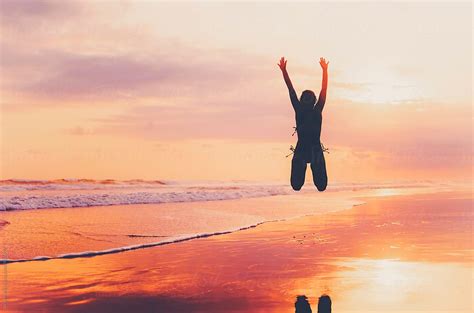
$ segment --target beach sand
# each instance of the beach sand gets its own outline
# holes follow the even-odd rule
[[[472,294],[473,288],[472,197],[470,193],[443,193],[378,197],[363,199],[368,203],[345,210],[284,221],[266,223],[247,230],[150,248],[87,258],[59,259],[2,265],[2,284],[3,310],[11,312],[294,312],[294,303],[297,295],[306,295],[313,309],[317,312],[317,299],[322,294],[330,295],[333,302],[333,312],[472,312],[473,306]]]

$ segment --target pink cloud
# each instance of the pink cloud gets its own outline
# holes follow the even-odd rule
[[[2,94],[19,95],[22,101],[15,102],[15,96],[3,105],[3,110],[13,105],[22,106],[33,110],[39,107],[37,99],[42,99],[41,106],[67,106],[71,105],[92,106],[99,102],[102,106],[113,105],[116,100],[127,100],[127,104],[108,117],[91,119],[89,125],[66,130],[71,135],[87,135],[89,127],[94,130],[92,135],[111,134],[156,140],[211,139],[293,142],[297,139],[290,136],[294,122],[294,114],[290,105],[286,88],[276,67],[275,60],[241,51],[200,48],[196,46],[177,44],[169,40],[150,38],[136,39],[129,33],[115,34],[112,30],[96,31],[92,46],[108,47],[102,51],[90,51],[83,47],[57,45],[59,34],[50,30],[63,29],[61,21],[73,20],[69,26],[80,27],[81,19],[75,20],[82,11],[77,3],[53,1],[12,1],[1,1],[2,26],[7,34],[1,41],[2,67]],[[472,163],[471,103],[456,105],[430,103],[425,99],[402,100],[396,105],[359,103],[346,99],[337,99],[336,94],[342,89],[358,93],[366,92],[367,84],[337,81],[338,72],[330,72],[329,93],[323,121],[323,142],[330,148],[344,147],[352,150],[352,157],[363,162],[368,159],[379,158],[380,162],[408,169],[467,166]],[[292,72],[298,92],[305,88],[298,83],[300,76],[317,75],[314,71],[294,65]],[[417,75],[421,70],[411,66],[401,66],[395,69],[402,75]],[[153,41],[158,48],[145,49]],[[405,88],[403,82],[393,88]]]
[[[4,65],[3,70],[8,78],[2,87],[7,93],[13,91],[24,96],[39,97],[49,100],[46,104],[53,105],[66,99],[100,99],[111,100],[124,94],[137,97],[154,97],[158,98],[174,96],[215,94],[216,91],[233,90],[251,81],[262,79],[271,80],[276,72],[269,68],[266,61],[262,62],[262,57],[251,57],[231,51],[210,51],[189,47],[174,54],[166,48],[146,57],[131,55],[116,55],[76,53],[55,50],[17,51],[14,46],[2,44],[2,54]]]
[[[66,129],[66,133],[71,134],[69,135],[79,136],[90,135],[94,134],[94,131],[90,129],[82,127],[83,126],[76,126],[68,129]]]
[[[81,11],[81,7],[78,2],[69,1],[39,0],[23,0],[19,1],[15,0],[2,0],[0,3],[0,21],[1,25],[15,31],[31,31],[30,25],[38,27],[42,23],[46,22],[51,23],[55,20],[62,20],[75,16]]]

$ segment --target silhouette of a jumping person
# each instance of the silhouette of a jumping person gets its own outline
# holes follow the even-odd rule
[[[327,186],[327,177],[326,166],[320,139],[322,120],[322,113],[326,99],[328,77],[327,68],[329,63],[324,58],[320,58],[319,62],[323,70],[322,88],[320,92],[318,102],[313,91],[309,90],[303,91],[299,100],[289,77],[286,67],[287,61],[283,56],[278,65],[282,72],[284,79],[289,91],[290,100],[295,111],[296,125],[296,130],[298,139],[292,160],[291,175],[291,185],[293,189],[297,191],[301,189],[304,183],[307,163],[311,163],[311,168],[313,176],[313,182],[319,191],[324,191]]]

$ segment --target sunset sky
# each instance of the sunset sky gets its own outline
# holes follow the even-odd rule
[[[322,56],[329,60],[329,86],[323,121],[322,141],[331,153],[326,155],[330,181],[464,180],[471,178],[472,170],[472,3],[381,2],[236,2],[82,1],[25,1],[1,0],[1,77],[1,178],[49,179],[64,178],[270,180],[287,181],[289,176],[290,158],[285,158],[296,138],[291,136],[294,117],[287,90],[277,65],[280,56],[288,58],[288,70],[298,94],[305,89],[313,89],[319,95],[322,72],[317,60]]]

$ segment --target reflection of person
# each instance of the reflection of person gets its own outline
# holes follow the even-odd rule
[[[332,303],[331,298],[327,295],[323,295],[319,298],[318,305],[318,313],[331,313],[332,311],[332,307],[331,309]]]
[[[311,307],[306,296],[302,295],[296,297],[295,308],[295,313],[312,313]],[[332,303],[331,298],[327,295],[323,295],[319,298],[318,303],[318,313],[331,313],[332,311],[332,307],[331,309]]]
[[[298,138],[292,161],[291,176],[291,185],[294,190],[300,190],[304,183],[307,163],[311,163],[311,168],[313,175],[313,182],[319,191],[324,191],[327,186],[327,175],[325,161],[321,144],[320,139],[322,120],[322,113],[326,99],[328,76],[327,68],[329,63],[324,58],[320,58],[319,62],[323,70],[322,88],[320,92],[318,102],[313,91],[309,90],[303,91],[299,100],[286,69],[287,60],[282,56],[278,65],[282,72],[284,79],[289,91],[290,99],[296,115],[296,130]]]
[[[296,297],[295,308],[295,313],[312,313],[312,311],[309,303],[306,296],[302,295],[303,296],[298,296]]]

